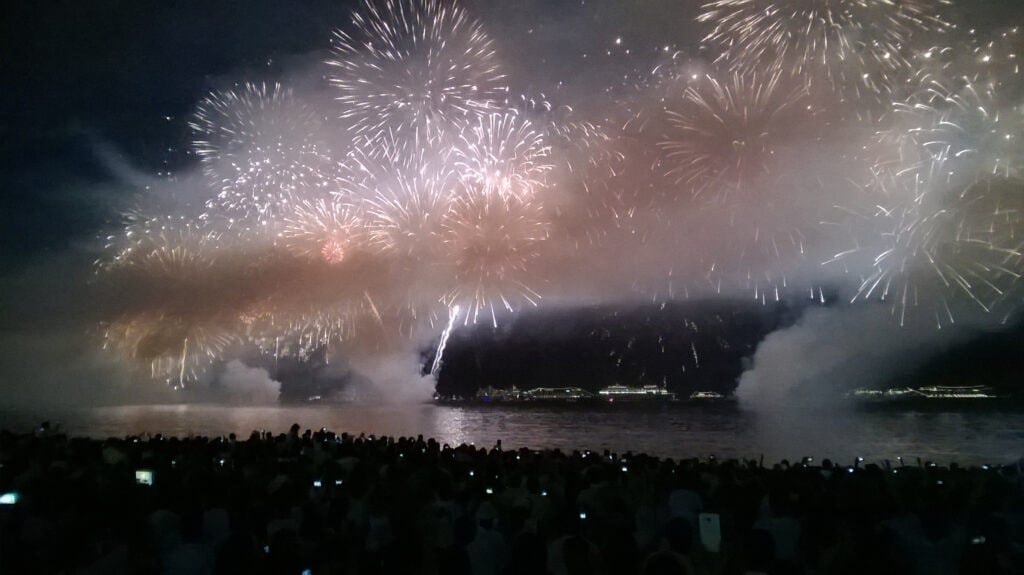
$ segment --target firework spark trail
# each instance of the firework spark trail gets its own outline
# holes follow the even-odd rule
[[[332,58],[326,62],[331,70],[330,80],[343,111],[340,117],[351,123],[353,131],[365,142],[399,135],[402,144],[431,142],[451,126],[457,126],[491,109],[504,92],[504,77],[496,63],[492,43],[479,24],[458,5],[438,0],[367,0],[353,16],[351,29],[338,29],[332,39]]]
[[[449,318],[447,326],[443,331],[440,340],[430,372],[432,377],[436,380],[443,365],[443,358],[448,340],[461,311],[460,306],[454,305],[449,310]]]
[[[189,124],[194,134],[193,148],[202,161],[204,170],[218,194],[207,202],[209,213],[244,222],[258,232],[273,225],[297,197],[324,196],[337,185],[336,164],[323,143],[317,140],[323,128],[318,112],[295,99],[291,90],[279,84],[246,83],[238,87],[212,93],[200,102]]]

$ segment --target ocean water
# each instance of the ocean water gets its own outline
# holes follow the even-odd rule
[[[256,428],[284,433],[294,422],[305,428],[326,428],[340,432],[395,435],[422,435],[452,444],[472,443],[480,447],[492,447],[499,438],[506,449],[518,447],[631,451],[666,457],[707,456],[753,458],[764,456],[766,463],[809,456],[848,462],[859,456],[876,463],[901,456],[912,463],[916,457],[941,463],[1011,463],[1024,457],[1024,414],[1019,410],[950,412],[825,410],[751,411],[735,406],[658,405],[575,408],[554,407],[448,406],[429,404],[377,405],[351,403],[326,405],[245,407],[228,405],[136,405],[66,409],[0,409],[0,428],[28,432],[45,419],[58,424],[69,434],[96,437],[121,436],[148,432],[169,435],[224,435],[233,432],[244,438]]]

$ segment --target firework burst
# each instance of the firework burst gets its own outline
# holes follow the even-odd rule
[[[455,190],[455,178],[444,158],[428,157],[427,150],[422,150],[412,158],[393,150],[380,158],[358,150],[349,157],[351,172],[343,192],[336,194],[336,201],[352,206],[362,214],[371,245],[381,252],[426,258],[436,256],[439,243],[441,222],[448,209]]]
[[[541,297],[532,285],[538,280],[532,266],[539,253],[539,245],[546,237],[546,224],[538,205],[513,198],[504,198],[488,194],[469,193],[459,196],[444,220],[444,242],[454,269],[454,285],[443,298],[449,306],[457,305],[465,311],[464,321],[475,323],[483,313],[496,325],[498,309],[502,309],[512,312],[525,305],[536,305]]]
[[[601,125],[583,118],[570,106],[554,104],[542,94],[537,97],[522,96],[504,103],[523,120],[530,122],[532,131],[540,135],[540,142],[533,134],[528,141],[543,145],[529,154],[543,161],[534,162],[535,182],[524,187],[533,190],[532,195],[536,196],[538,190],[543,190],[542,198],[537,198],[546,218],[552,224],[551,234],[580,246],[592,244],[602,238],[602,228],[613,219],[614,190],[611,185],[612,180],[623,171],[627,159],[610,130]],[[484,186],[470,182],[470,188],[479,188]]]
[[[940,327],[979,316],[1004,320],[1024,303],[1024,110],[1019,55],[1024,46],[1019,29],[954,31],[941,17],[946,0],[705,0],[698,20],[709,28],[700,48],[683,41],[647,46],[622,22],[600,53],[558,54],[559,67],[585,62],[608,67],[616,78],[597,87],[587,72],[549,79],[547,71],[516,85],[557,81],[559,94],[589,89],[583,113],[541,97],[511,97],[489,36],[456,0],[362,0],[348,23],[333,34],[324,90],[335,104],[322,111],[279,84],[246,83],[210,94],[197,105],[189,123],[202,170],[205,212],[193,218],[129,215],[122,231],[110,237],[96,275],[105,284],[105,344],[157,380],[179,388],[206,379],[207,368],[228,355],[253,351],[308,360],[369,345],[396,350],[397,336],[444,328],[434,374],[456,323],[493,322],[552,296],[646,299],[662,303],[678,298],[750,295],[763,303],[808,295],[824,301],[819,263],[829,257],[848,279],[852,301],[883,301],[902,324],[921,318]],[[165,207],[194,190],[169,177],[149,194]],[[537,40],[551,33],[539,26],[522,32]],[[127,179],[148,189],[153,179]]]
[[[438,317],[447,279],[442,272],[444,257],[443,224],[458,188],[458,182],[445,155],[432,148],[423,148],[413,155],[402,153],[401,148],[381,147],[383,154],[358,148],[352,151],[347,161],[348,173],[341,191],[335,194],[335,202],[357,213],[360,220],[358,230],[360,251],[388,271],[389,279],[374,290],[371,307],[378,323],[391,325],[397,320],[401,334],[416,330],[421,319],[432,325]]]
[[[352,252],[365,246],[367,241],[364,222],[353,206],[333,200],[320,199],[315,201],[302,200],[293,204],[292,213],[284,218],[284,225],[281,233],[285,246],[300,255],[320,259],[332,264],[342,263]]]
[[[840,254],[839,261],[852,257],[868,257],[871,271],[863,280],[854,299],[876,299],[892,303],[893,314],[901,324],[914,320],[914,312],[925,311],[938,327],[954,323],[959,314],[971,312],[996,313],[1015,307],[1021,270],[1020,215],[1024,202],[1021,177],[1024,135],[1017,108],[1001,108],[996,83],[962,77],[943,83],[933,80],[905,100],[894,104],[885,129],[878,132],[876,139],[878,160],[873,167],[877,206],[858,218],[871,238],[858,239],[854,249]]]
[[[611,131],[604,126],[580,117],[571,106],[553,104],[542,96],[538,99],[521,97],[515,108],[537,128],[547,149],[545,171],[551,170],[547,178],[554,188],[580,187],[585,194],[590,195],[592,186],[598,186],[617,175],[622,169],[626,159]]]
[[[929,171],[937,166],[948,168],[947,175],[953,188],[958,181],[962,187],[970,186],[975,179],[995,176],[1008,177],[1020,175],[1024,155],[1024,131],[1019,110],[1014,108],[1000,109],[996,92],[992,84],[980,84],[967,78],[961,78],[954,83],[944,84],[934,81],[926,83],[921,90],[905,100],[894,104],[885,130],[880,130],[876,138],[880,146],[875,171],[904,172],[918,169]]]
[[[104,348],[116,351],[136,365],[143,366],[151,380],[165,383],[175,389],[182,389],[198,381],[237,339],[235,331],[215,322],[193,323],[157,315],[141,315],[128,320],[111,322],[103,326]]]
[[[201,222],[195,222],[183,216],[164,216],[150,217],[138,212],[130,212],[124,216],[125,224],[121,231],[106,237],[105,256],[96,262],[99,270],[108,272],[121,269],[141,269],[147,272],[159,272],[172,276],[186,269],[202,270],[214,266],[215,252],[223,237],[221,232]]]
[[[531,122],[513,113],[493,113],[479,118],[477,122],[462,132],[452,158],[452,166],[464,186],[474,195],[494,196],[503,199],[513,198],[529,202],[546,183],[545,177],[552,167],[549,159],[550,149],[544,142],[542,134]]]
[[[950,3],[944,0],[774,0],[716,0],[705,4],[698,20],[712,27],[703,40],[720,50],[719,62],[734,70],[746,73],[766,70],[772,73],[793,73],[812,86],[823,81],[839,94],[859,99],[868,94],[886,94],[903,79],[910,67],[908,49],[916,37],[946,31],[951,26],[940,18],[937,8]]]
[[[215,290],[210,284],[210,273],[216,264],[221,234],[182,217],[150,218],[135,214],[129,216],[123,233],[108,238],[108,258],[99,262],[104,281],[125,291],[118,300],[118,314],[103,326],[104,346],[117,351],[137,364],[148,366],[150,377],[180,388],[196,381],[210,364],[232,343],[236,340],[223,311],[195,305],[194,295]],[[134,301],[139,294],[144,294],[145,302]]]
[[[513,100],[506,100],[505,106],[530,122],[540,134],[549,151],[550,162],[555,165],[554,170],[563,171],[578,177],[595,170],[612,175],[623,159],[622,153],[613,147],[614,139],[604,126],[581,118],[570,105],[556,105],[542,94],[537,97],[520,96]]]
[[[289,89],[277,84],[246,83],[236,88],[212,93],[198,104],[190,125],[194,133],[193,147],[218,194],[206,204],[210,211],[234,220],[239,219],[252,226],[272,227],[295,199],[324,196],[337,185],[337,167],[323,143],[318,140],[323,121],[316,111],[298,101]]]
[[[915,319],[921,313],[939,328],[956,322],[958,315],[966,313],[1010,313],[1017,304],[1022,266],[1022,216],[1024,212],[1024,189],[1020,180],[995,176],[983,178],[971,177],[968,185],[950,185],[950,158],[936,158],[928,163],[928,170],[916,169],[881,180],[883,203],[861,213],[851,211],[860,235],[854,248],[840,253],[832,261],[836,263],[865,258],[870,272],[862,278],[853,300],[876,300],[889,303],[894,317],[903,325]],[[854,270],[864,265],[854,264]]]
[[[724,82],[708,77],[705,82],[686,88],[679,100],[668,102],[665,117],[669,132],[660,144],[670,168],[669,175],[696,195],[710,194],[725,197],[752,187],[759,180],[772,174],[777,148],[783,140],[782,136],[787,128],[788,113],[797,107],[804,92],[800,90],[785,90],[780,84],[780,75],[763,78],[757,75],[734,74]]]
[[[278,358],[291,356],[306,360],[321,352],[328,361],[331,348],[353,339],[357,333],[356,327],[364,311],[358,302],[343,300],[322,304],[315,309],[266,311],[256,314],[246,314],[242,319],[246,340],[263,353]]]
[[[504,91],[503,77],[495,60],[492,44],[477,21],[456,4],[442,0],[367,0],[353,16],[351,29],[338,29],[332,39],[332,58],[326,62],[331,70],[329,79],[336,92],[336,98],[343,109],[341,116],[364,142],[386,137],[399,136],[403,142],[428,142],[453,125],[459,125],[490,109]]]

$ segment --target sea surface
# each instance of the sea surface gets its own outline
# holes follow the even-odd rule
[[[346,403],[325,405],[248,407],[210,404],[146,405],[51,409],[0,409],[0,428],[28,432],[47,419],[69,434],[99,438],[147,433],[171,435],[224,435],[233,432],[244,438],[256,428],[285,433],[293,422],[309,428],[382,435],[422,435],[452,444],[470,443],[489,448],[500,438],[505,449],[518,447],[631,451],[666,457],[707,456],[749,458],[764,456],[766,463],[809,456],[847,462],[858,456],[875,462],[917,459],[948,463],[1012,463],[1024,457],[1024,411],[924,411],[792,410],[750,411],[737,406],[662,405],[576,408],[551,407],[449,406],[430,404],[378,405]]]

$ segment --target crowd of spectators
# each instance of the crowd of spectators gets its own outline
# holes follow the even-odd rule
[[[1019,465],[966,467],[918,462],[764,462],[708,459],[671,460],[631,453],[542,451],[443,445],[424,438],[393,438],[304,431],[296,425],[286,435],[254,431],[248,438],[144,436],[102,440],[68,437],[45,426],[33,434],[0,433],[0,573],[90,573],[477,574],[747,574],[880,573],[878,574],[1024,573],[1024,476]]]

